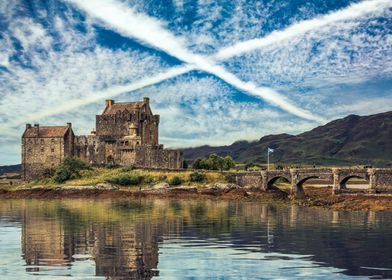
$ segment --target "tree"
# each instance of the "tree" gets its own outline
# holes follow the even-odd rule
[[[58,183],[62,183],[66,181],[66,180],[79,178],[81,177],[80,172],[81,170],[90,169],[90,165],[79,159],[75,157],[66,157],[62,163],[57,167],[53,176],[54,181]]]
[[[208,156],[208,158],[196,158],[192,165],[194,169],[218,170],[222,171],[223,170],[228,170],[234,167],[235,163],[231,156],[227,156],[224,158],[217,155],[213,153]]]
[[[223,162],[223,170],[229,170],[235,167],[235,162],[232,157],[228,155],[229,156],[224,157]]]

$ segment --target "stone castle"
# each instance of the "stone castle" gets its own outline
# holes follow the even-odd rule
[[[30,181],[39,177],[57,166],[68,156],[75,156],[93,165],[111,165],[132,166],[146,168],[178,169],[183,167],[183,157],[181,151],[164,149],[158,140],[158,132],[160,117],[152,113],[149,102],[149,98],[145,97],[142,102],[115,102],[111,100],[105,100],[106,105],[102,114],[96,116],[96,129],[92,131],[90,135],[75,136],[70,122],[65,126],[44,126],[27,124],[22,137],[22,176],[25,181]]]

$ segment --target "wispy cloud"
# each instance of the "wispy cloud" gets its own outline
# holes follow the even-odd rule
[[[281,42],[281,41],[288,40],[294,37],[300,36],[310,31],[316,30],[330,24],[343,21],[350,20],[366,16],[376,16],[380,11],[382,12],[391,7],[392,7],[392,2],[388,0],[368,0],[355,4],[353,4],[347,8],[336,12],[309,20],[302,21],[291,26],[283,30],[275,31],[263,38],[250,40],[244,42],[240,42],[230,47],[224,48],[217,53],[215,57],[219,60],[225,60],[234,56],[239,56],[245,53]]]
[[[121,34],[134,38],[155,48],[162,50],[171,55],[202,70],[212,74],[220,78],[238,89],[246,92],[254,96],[259,97],[282,109],[295,115],[303,118],[319,122],[324,122],[322,118],[298,107],[290,102],[273,89],[265,87],[257,87],[253,82],[245,82],[239,79],[234,75],[227,71],[222,67],[205,57],[189,52],[185,46],[184,39],[176,37],[165,28],[161,22],[142,14],[135,13],[135,11],[121,3],[108,0],[90,2],[90,1],[70,0],[90,15],[103,21],[103,23]]]

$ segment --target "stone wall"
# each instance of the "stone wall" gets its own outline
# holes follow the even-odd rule
[[[183,163],[182,152],[177,150],[171,150],[163,149],[162,144],[157,146],[136,146],[136,161],[135,166],[140,167],[163,168],[175,169],[182,168]]]
[[[243,187],[248,186],[250,186],[254,188],[263,188],[263,182],[262,177],[260,172],[240,172],[238,173],[226,173],[230,180],[232,182],[238,185]]]
[[[374,169],[375,180],[374,185],[374,189],[377,191],[392,191],[392,174],[391,169]]]
[[[22,138],[22,176],[25,181],[31,181],[41,176],[50,169],[54,169],[61,163],[65,156],[72,156],[73,152],[72,150],[73,140],[73,136],[68,134],[63,138],[58,137],[50,138]]]
[[[137,135],[140,135],[142,140],[140,144],[153,145],[158,145],[158,135],[159,115],[153,115],[137,113],[132,113],[125,112],[112,115],[96,115],[96,135],[100,137],[104,136],[113,139],[118,139],[129,134],[129,123],[133,123],[137,125]]]
[[[138,114],[132,114],[125,112],[120,114],[112,115],[96,115],[96,136],[106,136],[116,138],[122,137],[128,134],[128,122],[138,123],[140,119]]]

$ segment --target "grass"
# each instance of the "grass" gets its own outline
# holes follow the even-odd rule
[[[100,183],[121,181],[121,178],[134,178],[138,177],[142,178],[139,184],[131,184],[129,185],[141,187],[165,182],[170,184],[177,176],[181,181],[183,185],[190,185],[199,186],[211,183],[226,182],[225,175],[221,174],[218,172],[203,172],[205,175],[205,180],[202,182],[192,182],[190,176],[193,171],[175,172],[148,171],[135,169],[135,170],[120,167],[116,168],[102,168],[93,168],[90,170],[81,170],[81,178],[68,180],[61,184],[55,183],[53,179],[49,178],[40,179],[25,185],[27,187],[31,187],[39,185],[49,188],[61,186],[84,186],[95,185]]]

